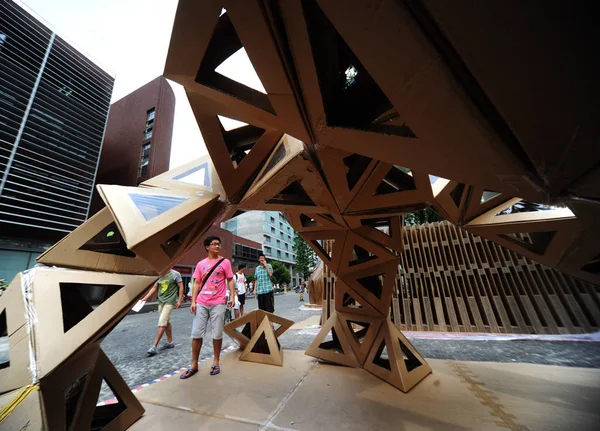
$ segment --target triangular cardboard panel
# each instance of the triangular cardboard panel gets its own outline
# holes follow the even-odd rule
[[[270,21],[262,3],[254,0],[227,6],[227,12],[219,17],[224,3],[219,0],[208,0],[198,3],[181,2],[178,7],[165,68],[164,76],[182,85],[187,89],[207,98],[206,105],[218,108],[215,112],[262,128],[284,130],[306,142],[310,141],[295,95],[295,81],[290,81],[287,57],[280,55],[279,42],[274,37]],[[215,69],[243,45],[254,69],[267,94],[262,93],[218,74]]]
[[[326,264],[332,272],[337,273],[339,268],[346,240],[347,230],[335,230],[333,231],[309,232],[300,233],[300,235],[315,252]],[[332,240],[331,249],[332,250],[330,254],[320,245],[319,241],[324,241],[326,240]]]
[[[405,125],[397,126],[391,123],[389,119],[395,119],[398,115],[389,100],[332,24],[316,2],[303,2],[302,7],[307,26],[310,43],[320,88],[323,95],[323,104],[328,126],[358,129],[407,137],[416,138],[413,132]],[[331,61],[331,53],[335,53],[335,61]]]
[[[394,325],[389,318],[383,324],[364,363],[363,368],[378,377],[402,391],[406,393],[433,371],[427,363],[406,338]],[[388,357],[388,361],[377,361],[383,347],[387,348]]]
[[[240,318],[234,320],[224,326],[224,332],[229,336],[238,342],[241,348],[246,347],[255,333],[258,326],[256,309],[255,311],[246,314]],[[242,327],[242,330],[237,330]],[[251,325],[247,328],[245,327]]]
[[[209,227],[219,215],[223,205],[219,202],[216,194],[208,192],[196,192],[176,191],[154,188],[139,188],[116,186],[99,185],[98,189],[102,198],[111,212],[129,248],[152,265],[161,273],[171,265],[173,261],[187,250],[187,246],[192,238],[192,232],[202,231],[202,227]],[[168,200],[171,204],[175,198],[182,202],[168,211],[162,212],[162,203]],[[138,200],[138,205],[131,199],[131,195],[144,196],[143,202]],[[196,221],[198,225],[190,230],[189,226]],[[173,243],[178,243],[179,247],[172,248]],[[149,214],[156,214],[153,218],[148,219]],[[187,233],[188,237],[183,237],[181,233]]]
[[[581,232],[581,224],[571,211],[566,209],[498,215],[499,209],[505,207],[510,201],[477,218],[464,227],[468,231],[484,237],[531,259],[548,266],[554,266],[560,261],[565,253]]]
[[[10,392],[4,393],[0,395],[0,411],[8,413],[3,419],[1,423],[2,430],[17,430],[21,431],[48,430],[45,420],[42,404],[42,395],[38,386],[27,386]],[[7,411],[8,405],[13,403],[17,399],[21,400],[9,412]]]
[[[339,310],[337,314],[347,338],[361,366],[364,364],[382,324],[386,321],[386,317],[376,317],[361,315],[340,313]],[[353,327],[356,325],[363,327],[357,330]]]
[[[294,322],[288,319],[284,318],[272,313],[261,310],[256,310],[252,312],[256,312],[257,316],[257,324],[263,321],[266,316],[272,324],[274,323],[280,326],[275,330],[274,334],[277,338],[290,328],[294,323]]]
[[[337,316],[337,312],[333,312],[329,318],[322,327],[320,331],[304,354],[326,361],[355,368],[358,364],[358,361],[354,353],[346,336],[341,323]],[[331,341],[324,341],[331,331],[334,340]]]
[[[472,186],[469,197],[462,223],[467,223],[471,221],[490,210],[514,198],[510,195],[487,190],[479,186]]]
[[[350,153],[330,147],[324,146],[317,146],[317,153],[325,179],[342,213],[354,197],[362,187],[376,165],[377,161],[363,155]]]
[[[384,212],[393,211],[411,212],[429,204],[433,201],[433,197],[428,174],[411,170],[411,175],[407,174],[404,168],[387,163],[379,162],[362,188],[350,203],[345,210],[345,215],[354,215],[353,213],[367,214],[371,213],[380,214]]]
[[[48,374],[75,351],[87,344],[92,343],[104,334],[104,330],[127,313],[139,297],[156,281],[157,277],[136,275],[131,275],[45,268],[34,268],[32,276],[33,307],[35,308],[38,322],[33,328],[33,346],[37,360],[37,366],[40,379]],[[68,286],[74,289],[81,284],[96,285],[95,289],[88,290],[89,294],[102,294],[105,286],[122,286],[84,317],[77,314],[71,324],[78,321],[66,331],[63,322],[63,316],[75,312],[75,310],[63,310],[62,300],[69,297]],[[61,295],[61,283],[63,288],[64,295]]]
[[[301,142],[292,144],[296,140],[284,134],[283,144],[285,148],[289,148],[279,163],[271,164],[280,151],[281,145],[276,149],[240,204],[242,208],[250,209],[257,208],[268,210],[289,212],[320,213],[330,214],[339,212],[334,199],[321,176],[317,167],[313,162],[310,155]]]
[[[250,125],[229,131],[225,131],[217,117],[205,108],[204,100],[200,96],[188,91],[187,95],[212,160],[222,181],[222,185],[227,195],[232,202],[239,202],[244,195],[256,175],[284,134],[277,130],[269,131]]]
[[[397,215],[393,214],[383,214],[379,216],[375,215],[365,216],[346,216],[345,219],[354,232],[367,239],[373,242],[380,244],[397,253],[402,253],[404,250],[404,244],[402,230],[404,224],[404,220],[402,214]]]
[[[59,282],[59,286],[61,302],[63,330],[66,333],[78,324],[90,314],[95,310],[93,309],[107,300],[125,286],[121,285],[110,285],[95,283],[65,283]]]
[[[240,360],[280,366],[283,366],[283,350],[278,342],[268,317],[265,316],[242,353],[240,357]]]
[[[158,271],[147,262],[130,251],[110,212],[106,207],[100,211],[38,257],[37,262],[47,265],[101,271],[135,274],[158,275]]]
[[[439,178],[432,186],[434,197],[433,207],[443,218],[448,220],[455,224],[461,225],[463,217],[469,197],[470,188],[464,184],[458,182]]]
[[[140,184],[141,187],[157,188],[178,191],[187,191],[191,193],[202,192],[210,192],[218,194],[222,200],[226,200],[227,196],[223,185],[211,158],[207,155],[199,158],[147,180]]]
[[[343,219],[339,214],[318,214],[304,213],[290,212],[286,214],[286,218],[294,230],[299,233],[308,232],[343,230],[347,228]]]
[[[394,289],[397,289],[396,283],[396,279],[398,268],[398,262],[395,260],[371,268],[346,274],[342,277],[349,287],[363,298],[375,309],[383,316],[388,316],[390,311],[390,305]]]
[[[380,265],[387,262],[396,260],[396,256],[385,248],[360,236],[352,231],[348,231],[340,262],[340,267],[335,273],[341,276],[354,272],[363,270]]]
[[[380,312],[375,308],[357,292],[352,289],[344,282],[342,278],[337,278],[335,285],[335,310],[339,312],[355,315],[378,317],[385,317],[385,315]]]

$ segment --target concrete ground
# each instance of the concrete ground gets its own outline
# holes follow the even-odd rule
[[[192,317],[188,308],[173,311],[172,318],[176,348],[163,351],[153,357],[149,357],[145,354],[155,337],[158,314],[153,312],[127,316],[102,343],[102,347],[130,387],[135,388],[180,368],[189,365],[191,357],[191,342],[190,337]],[[444,340],[410,339],[425,358],[430,359],[499,362],[512,362],[594,368],[600,368],[600,342],[557,342],[526,340],[522,341],[468,340]],[[303,322],[311,316],[318,316],[320,311],[299,310],[302,303],[296,293],[275,296],[275,313],[296,322]],[[281,336],[279,339],[283,349],[305,351],[314,338],[315,329],[305,329],[297,325]],[[201,359],[212,357],[212,342],[206,339],[201,352]],[[256,310],[257,303],[256,299],[249,299],[246,304],[247,311]],[[223,341],[223,348],[236,345],[226,334]],[[109,390],[104,387],[100,400],[111,397]]]

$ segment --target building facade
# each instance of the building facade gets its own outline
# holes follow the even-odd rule
[[[165,172],[169,169],[175,105],[175,95],[165,78],[158,77],[111,105],[106,129],[106,133],[99,164],[96,184],[113,184],[127,186],[136,186],[148,179]],[[92,214],[102,209],[104,203],[95,190],[92,202]]]
[[[298,275],[294,272],[295,260],[295,255],[293,249],[293,244],[295,232],[282,214],[278,212],[268,211],[249,211],[238,216],[223,223],[222,227],[230,231],[235,235],[260,243],[267,259],[280,261],[291,271],[292,285],[297,285],[300,281]]]
[[[87,219],[99,160],[114,81],[112,76],[55,33],[53,29],[10,0],[0,0],[0,278],[10,279],[18,272],[32,266],[37,256],[49,246],[70,232]]]

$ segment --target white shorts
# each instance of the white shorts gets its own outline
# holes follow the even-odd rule
[[[193,319],[191,337],[194,339],[202,339],[205,335],[207,324],[210,321],[212,332],[212,338],[217,340],[222,339],[224,323],[224,314],[227,306],[223,304],[209,306],[198,304],[196,304],[196,313]]]

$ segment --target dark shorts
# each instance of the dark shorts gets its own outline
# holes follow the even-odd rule
[[[263,294],[258,294],[258,308],[261,310],[268,311],[266,312],[274,313],[274,298],[273,291],[271,291],[271,292]]]
[[[238,292],[238,299],[241,306],[245,305],[245,294],[239,294]]]

